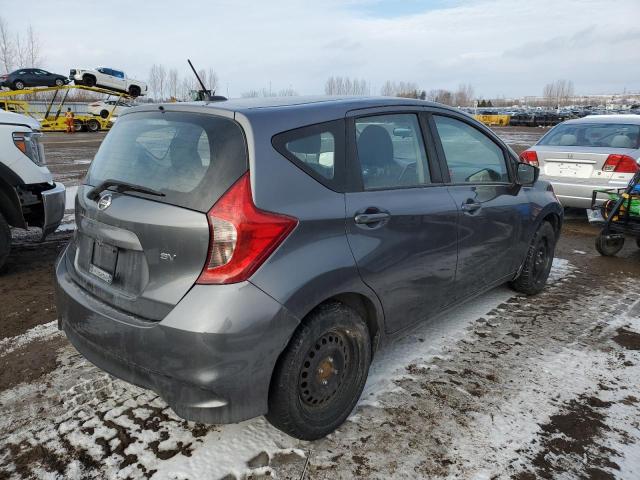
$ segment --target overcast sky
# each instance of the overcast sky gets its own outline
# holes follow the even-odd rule
[[[325,80],[332,74],[366,79],[376,95],[385,80],[416,82],[421,89],[455,88],[462,83],[472,83],[476,94],[484,97],[541,95],[544,84],[556,79],[573,80],[577,94],[640,91],[640,0],[327,0],[215,1],[177,0],[85,2],[34,1],[27,13],[9,0],[0,0],[0,14],[15,32],[32,24],[44,47],[45,68],[67,75],[70,68],[81,66],[108,66],[125,70],[131,76],[146,81],[152,63],[178,68],[182,76],[188,74],[186,58],[191,58],[198,68],[214,67],[221,81],[219,93],[237,96],[250,89],[268,88],[271,81],[273,90],[292,87],[301,94],[323,93]]]

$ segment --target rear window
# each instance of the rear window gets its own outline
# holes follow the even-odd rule
[[[559,146],[601,147],[614,148],[625,148],[638,149],[640,140],[640,126],[631,124],[593,123],[578,123],[574,124],[563,124],[559,125],[550,131],[549,134],[542,138],[538,145]]]
[[[122,116],[105,138],[88,172],[87,183],[93,186],[110,179],[122,181],[161,191],[166,196],[160,197],[131,192],[126,193],[201,211],[208,211],[215,202],[248,168],[246,143],[241,128],[232,120],[211,115],[173,112],[145,112]]]

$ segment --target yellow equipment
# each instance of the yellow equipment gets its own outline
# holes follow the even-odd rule
[[[478,114],[473,117],[479,121],[486,125],[491,126],[505,126],[509,125],[510,115],[498,114]]]
[[[86,114],[74,114],[74,127],[76,131],[86,130],[92,132],[109,129],[112,124],[112,115],[120,100],[133,98],[126,93],[113,91],[97,87],[89,87],[82,85],[66,85],[57,87],[32,88],[19,90],[0,91],[0,107],[6,111],[10,111],[30,116],[40,122],[42,131],[66,131],[66,119],[62,110],[70,91],[77,89],[105,94],[109,96],[117,96],[117,101],[105,119],[98,115]],[[47,106],[44,116],[34,111],[27,100],[16,98],[25,95],[32,95],[51,91],[55,92]],[[54,109],[54,104],[60,92],[64,95]]]

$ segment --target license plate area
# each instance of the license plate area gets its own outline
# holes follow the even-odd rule
[[[89,273],[103,281],[109,284],[113,283],[114,276],[118,257],[118,249],[110,245],[94,241],[91,261],[89,265]]]
[[[591,164],[564,162],[547,162],[545,166],[545,174],[550,176],[561,177],[586,178],[590,178],[593,172],[593,167]]]

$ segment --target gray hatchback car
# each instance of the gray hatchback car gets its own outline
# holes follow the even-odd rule
[[[424,101],[386,98],[294,98],[154,105],[135,108],[123,114],[102,143],[76,199],[77,232],[56,265],[59,326],[78,350],[93,363],[116,376],[158,393],[182,418],[209,423],[236,422],[264,414],[272,424],[298,439],[317,439],[336,429],[354,409],[363,388],[373,354],[386,340],[506,281],[521,293],[534,294],[544,289],[564,215],[549,183],[537,179],[538,169],[523,162],[486,127],[457,110]]]

